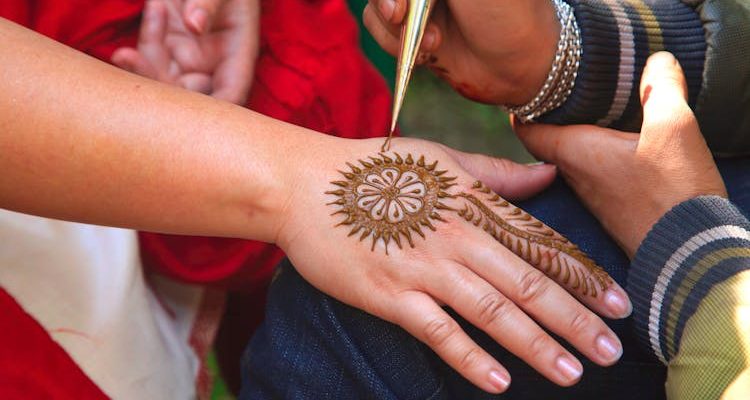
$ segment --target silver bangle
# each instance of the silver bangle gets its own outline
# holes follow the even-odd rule
[[[539,93],[527,104],[514,107],[503,107],[506,112],[513,114],[522,122],[531,122],[540,116],[560,107],[568,98],[573,90],[578,73],[582,52],[581,33],[575,17],[573,7],[562,0],[551,0],[556,10],[556,14],[561,26],[561,33],[556,54],[549,74]]]

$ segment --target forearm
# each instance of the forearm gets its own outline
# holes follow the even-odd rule
[[[0,128],[0,207],[60,219],[174,233],[245,237],[272,241],[279,211],[283,204],[290,176],[286,159],[304,139],[310,147],[313,136],[303,130],[264,117],[238,107],[132,75],[102,63],[4,20],[0,21]]]
[[[637,331],[643,342],[653,353],[669,366],[668,392],[672,398],[686,399],[717,398],[727,391],[738,390],[743,374],[750,365],[750,326],[747,319],[750,306],[750,222],[727,201],[714,196],[685,201],[660,220],[644,242],[635,258],[629,279],[629,286],[634,305],[634,315]]]

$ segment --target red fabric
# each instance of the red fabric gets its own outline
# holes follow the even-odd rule
[[[67,45],[101,59],[108,60],[114,50],[122,46],[135,46],[144,0],[4,0],[0,4],[0,16],[18,23]]]
[[[46,399],[68,399],[91,400],[108,398],[83,372],[68,355],[31,316],[27,314],[5,290],[0,287],[0,398],[7,400]]]

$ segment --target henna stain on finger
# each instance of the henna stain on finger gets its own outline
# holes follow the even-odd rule
[[[342,215],[345,219],[335,226],[350,226],[349,236],[359,235],[359,241],[371,240],[371,251],[382,240],[387,255],[390,243],[395,243],[402,250],[404,240],[414,249],[413,233],[426,240],[425,229],[437,231],[433,221],[446,222],[439,212],[453,213],[475,227],[481,229],[518,256],[560,283],[580,293],[594,297],[608,288],[613,282],[607,273],[570,241],[529,214],[511,204],[493,192],[481,182],[474,183],[470,193],[462,191],[452,195],[448,190],[455,186],[456,177],[447,177],[447,171],[437,170],[437,162],[428,165],[423,155],[416,162],[410,153],[404,158],[396,152],[393,158],[381,153],[376,157],[370,157],[369,161],[359,160],[359,165],[347,163],[349,171],[338,171],[345,179],[331,182],[338,188],[325,193],[338,198],[327,205],[339,207],[332,216]]]
[[[599,291],[605,291],[612,283],[611,277],[573,243],[520,208],[516,207],[493,192],[481,182],[477,180],[472,188],[485,197],[484,201],[472,194],[462,192],[456,196],[464,200],[464,206],[458,211],[458,215],[475,226],[480,227],[492,237],[525,261],[539,269],[559,282],[585,295],[597,296]]]

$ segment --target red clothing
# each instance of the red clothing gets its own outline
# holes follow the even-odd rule
[[[380,137],[388,128],[390,95],[384,81],[360,51],[357,35],[357,27],[344,0],[263,0],[261,26],[261,53],[257,64],[255,81],[248,102],[248,107],[264,114],[318,131],[348,138]],[[140,233],[144,264],[149,268],[182,281],[207,284],[254,293],[254,309],[264,301],[265,290],[274,267],[283,257],[283,253],[274,246],[253,241]],[[7,18],[107,62],[116,48],[135,45],[144,0],[9,0],[0,2],[0,17]],[[241,317],[246,321],[236,324],[247,331],[244,338],[259,320],[259,315]],[[8,361],[0,359],[0,376],[4,374]],[[29,336],[29,346],[37,346],[38,336]],[[8,329],[0,329],[0,340],[5,341]]]

